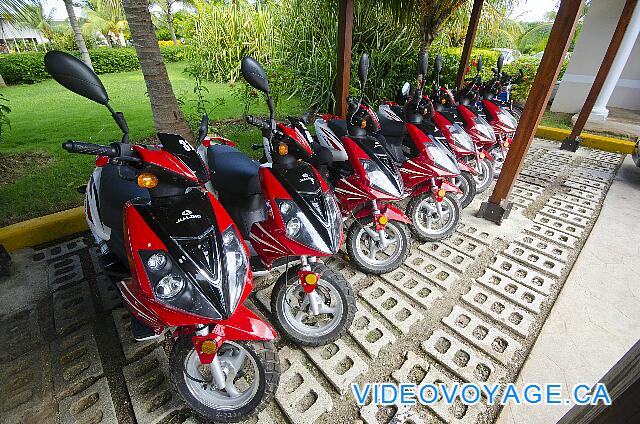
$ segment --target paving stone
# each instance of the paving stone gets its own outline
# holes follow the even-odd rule
[[[54,246],[37,251],[32,257],[34,261],[50,260],[58,258],[86,247],[83,237],[80,237],[75,239],[65,242],[58,244]]]
[[[603,189],[595,187],[589,184],[584,184],[569,180],[566,180],[562,185],[569,188],[574,189],[581,190],[579,191],[585,192],[592,193],[599,196],[603,196]]]
[[[515,241],[529,248],[540,252],[559,261],[567,263],[569,260],[569,249],[541,239],[530,234],[520,233]]]
[[[442,243],[459,251],[475,259],[486,249],[486,245],[479,242],[472,238],[468,237],[463,234],[456,232],[454,232],[451,237],[445,239]]]
[[[589,180],[593,180],[606,183],[610,182],[612,180],[613,172],[609,171],[594,170],[589,168],[577,167],[571,170],[569,177],[580,177],[585,178]]]
[[[516,186],[514,186],[512,190],[512,195],[516,195],[520,197],[528,199],[532,201],[537,199],[540,195],[540,193],[535,191],[531,191],[527,189]]]
[[[477,278],[477,282],[505,297],[517,304],[537,314],[541,312],[541,306],[545,299],[545,295],[530,289],[514,280],[488,268],[483,275]]]
[[[324,346],[304,349],[311,359],[339,393],[343,394],[350,390],[350,384],[360,375],[367,372],[369,367],[365,361],[358,355],[354,349],[347,345],[343,339],[339,339],[334,342]]]
[[[348,330],[349,334],[353,337],[361,348],[372,358],[377,358],[380,350],[389,344],[395,343],[396,339],[395,335],[376,318],[369,311],[365,305],[358,301],[358,307],[352,324]]]
[[[499,322],[505,325],[519,335],[526,338],[529,333],[531,324],[535,321],[535,315],[505,298],[482,286],[473,283],[469,292],[461,297],[463,300],[476,309],[494,320]]]
[[[366,274],[363,273],[356,269],[341,257],[339,255],[335,255],[326,261],[326,265],[342,273],[344,277],[348,280],[351,285],[354,285],[360,281],[367,278]]]
[[[282,372],[279,385],[277,389],[275,397],[276,401],[290,421],[294,423],[315,423],[324,413],[333,410],[333,402],[329,394],[300,361],[294,361],[286,371]]]
[[[52,341],[50,345],[52,362],[54,371],[54,380],[55,392],[59,398],[70,396],[83,389],[98,379],[103,374],[103,367],[91,325],[85,325],[79,329],[61,338]]]
[[[514,189],[516,188],[528,191],[540,195],[544,192],[544,188],[537,185],[532,184],[522,181],[516,181],[514,184]]]
[[[572,213],[561,209],[554,208],[546,205],[541,208],[540,212],[544,214],[548,215],[552,217],[572,224],[576,226],[586,227],[588,225],[589,219]]]
[[[581,190],[573,188],[567,190],[563,190],[568,194],[577,197],[593,201],[598,202],[602,199],[603,195],[601,194],[596,194],[588,192],[585,192]]]
[[[98,275],[96,278],[96,284],[98,288],[103,309],[104,311],[109,311],[117,307],[122,306],[122,300],[118,289],[111,281],[107,276],[103,275]]]
[[[455,305],[451,313],[441,321],[468,341],[496,360],[505,365],[509,363],[513,357],[516,351],[523,348],[522,344],[492,324],[478,316],[470,310],[459,305]]]
[[[510,197],[510,201],[515,205],[525,208],[529,206],[533,203],[533,200],[516,195],[511,195]]]
[[[603,181],[599,181],[595,179],[574,175],[570,175],[566,182],[581,184],[593,187],[602,191],[607,189],[609,185],[608,182]]]
[[[104,271],[101,266],[98,257],[99,248],[96,246],[89,248],[89,254],[91,259],[92,265],[94,272],[94,274],[102,274]]]
[[[42,338],[38,321],[38,315],[36,309],[24,309],[7,316],[3,317],[0,323],[0,332],[3,336],[3,345],[0,351],[0,363],[13,359],[35,348],[38,344],[42,342]]]
[[[54,409],[52,420],[34,419],[34,415],[40,415],[40,411],[47,409],[47,405],[54,405],[52,395],[53,389],[48,347],[41,346],[33,349],[14,360],[0,362],[0,412],[0,421],[9,424],[18,423],[55,422],[56,414]]]
[[[78,327],[84,322],[90,321],[94,317],[95,313],[93,303],[92,294],[86,281],[74,286],[58,290],[53,292],[53,300],[54,320],[56,332],[60,335],[73,330]]]
[[[555,279],[523,265],[513,260],[499,254],[493,258],[493,263],[486,271],[498,272],[534,290],[546,295],[551,293],[552,286],[556,283]]]
[[[433,364],[417,355],[412,351],[407,351],[405,357],[405,361],[400,369],[393,372],[392,377],[398,384],[411,382],[419,386],[429,384],[434,384],[438,386],[442,384],[450,385],[460,381],[450,377],[440,370]],[[458,398],[453,405],[448,405],[441,399],[436,402],[426,407],[445,422],[454,422],[475,423],[480,413],[485,407],[484,400],[481,400],[479,404],[468,406],[462,404]],[[430,391],[425,391],[425,398],[431,398]]]
[[[547,255],[535,251],[531,249],[515,243],[511,243],[503,253],[521,262],[527,266],[547,273],[559,278],[562,274],[565,264]]]
[[[550,182],[555,180],[561,173],[561,172],[551,169],[547,169],[540,166],[530,166],[525,168],[521,171],[521,175],[527,175],[545,180]]]
[[[546,205],[557,209],[563,210],[568,212],[588,219],[592,217],[595,213],[594,209],[588,208],[581,206],[568,202],[554,198],[551,198]]]
[[[535,223],[525,230],[539,237],[551,240],[557,244],[564,246],[564,247],[572,249],[576,247],[579,240],[579,238],[562,232],[548,226]]]
[[[433,333],[422,345],[423,350],[455,374],[467,382],[496,384],[504,371],[496,366],[491,359],[480,351],[469,347],[456,337],[448,333],[441,329],[436,329]]]
[[[456,233],[460,233],[486,245],[489,245],[492,241],[492,237],[488,232],[481,230],[470,224],[460,222],[457,228]]]
[[[577,238],[581,237],[584,231],[584,227],[565,222],[550,216],[542,214],[536,214],[533,220],[535,223],[547,226],[554,229],[554,230],[559,231]]]
[[[422,414],[418,411],[416,406],[412,407],[408,405],[398,405],[380,406],[373,403],[368,404],[360,407],[360,415],[364,422],[368,424],[381,424],[376,415],[381,411],[385,411],[383,413],[385,418],[391,417],[389,420],[384,422],[403,424],[423,424],[427,422],[422,416]]]
[[[536,185],[545,188],[549,186],[549,182],[545,180],[540,178],[534,177],[528,175],[524,175],[520,174],[517,178],[517,181],[529,183],[528,184]]]
[[[155,348],[160,342],[162,338],[153,339],[139,342],[134,339],[131,330],[131,316],[129,311],[124,308],[117,308],[112,311],[112,315],[121,344],[124,355],[128,362],[143,356]]]
[[[417,273],[442,287],[443,289],[448,290],[451,286],[459,277],[459,276],[463,271],[459,270],[455,270],[439,261],[418,251],[410,254],[405,260],[404,265],[408,267]]]
[[[557,200],[577,205],[586,209],[595,210],[599,204],[597,202],[585,199],[564,193],[558,193],[552,196],[551,200]],[[552,206],[558,206],[557,204]]]
[[[393,325],[403,333],[408,334],[411,326],[422,319],[423,315],[397,294],[389,287],[377,279],[374,283],[365,289],[360,291],[359,295],[366,301]]]
[[[178,394],[173,391],[169,376],[169,367],[167,358],[162,348],[157,346],[150,354],[139,360],[122,368],[137,423],[158,423],[174,411],[185,407]]]
[[[109,387],[106,377],[103,377],[95,383],[76,395],[61,400],[59,408],[60,412],[60,424],[110,423],[117,423],[116,414]]]
[[[420,250],[450,266],[462,273],[464,273],[469,266],[473,263],[474,259],[460,252],[456,249],[452,249],[440,242],[430,242],[419,245],[419,250]]]
[[[417,275],[403,267],[381,276],[390,284],[418,303],[426,309],[430,309],[435,301],[441,298],[445,292],[443,288],[437,285],[430,280]]]
[[[48,277],[49,285],[53,291],[76,284],[84,278],[84,275],[79,255],[74,255],[57,260],[49,264],[48,271]]]

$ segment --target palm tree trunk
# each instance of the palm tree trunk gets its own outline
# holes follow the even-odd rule
[[[151,103],[155,126],[158,132],[178,134],[191,142],[195,140],[178,105],[160,50],[151,19],[148,0],[124,0],[123,5],[131,33],[132,38],[141,66]]]
[[[74,33],[75,40],[81,55],[83,62],[93,69],[91,60],[83,37],[73,8],[72,0],[64,0],[65,5],[68,15],[71,27]]]
[[[172,1],[170,0],[168,1],[167,2],[167,8],[166,12],[167,16],[167,22],[171,37],[174,45],[178,45],[178,43],[175,32],[173,15],[171,11]]]

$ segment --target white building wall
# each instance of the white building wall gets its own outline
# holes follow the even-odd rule
[[[558,112],[575,113],[579,112],[587,96],[607,49],[626,0],[592,0],[591,6],[586,17],[582,31],[578,39],[567,69],[551,107],[552,111]],[[636,110],[640,110],[640,37],[636,39],[634,47],[611,97],[607,106]]]

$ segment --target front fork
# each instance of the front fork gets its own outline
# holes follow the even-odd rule
[[[208,361],[210,368],[213,382],[217,389],[222,390],[226,387],[226,378],[221,365],[219,358],[217,354],[217,350],[223,343],[221,335],[213,339],[210,338],[211,330],[209,325],[202,325],[195,330],[193,339],[195,348],[199,355],[201,363],[205,366]]]
[[[317,260],[316,256],[310,257],[304,255],[300,257],[301,262],[301,266],[298,271],[299,279],[308,300],[311,312],[315,316],[320,315],[320,305],[321,301],[318,297],[316,290],[317,284],[321,277],[321,274],[312,271],[310,263],[315,263]]]

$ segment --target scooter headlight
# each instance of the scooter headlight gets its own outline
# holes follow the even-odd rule
[[[510,114],[507,110],[501,109],[498,113],[499,118],[502,122],[510,127],[515,131],[517,127],[518,123],[511,113]]]
[[[228,284],[228,289],[229,307],[232,312],[236,308],[244,288],[244,284],[248,271],[248,259],[246,251],[240,240],[234,227],[231,224],[222,234],[222,245],[224,257],[224,262],[222,267],[225,278]]]
[[[185,285],[184,279],[178,275],[173,275],[169,274],[159,280],[155,287],[154,292],[157,298],[163,300],[170,299],[175,297],[184,289]],[[166,258],[165,261],[166,264]]]
[[[460,171],[455,160],[444,147],[434,143],[430,143],[426,145],[426,147],[428,152],[432,158],[434,162],[438,167],[443,169],[450,173],[455,174],[460,174]]]
[[[294,237],[300,232],[301,226],[300,220],[296,217],[293,217],[286,222],[286,233],[287,237],[292,238]]]
[[[331,254],[335,253],[335,249],[328,245],[328,242],[323,239],[309,219],[295,202],[291,200],[281,199],[276,199],[276,203],[285,227],[286,236],[290,239],[306,246],[324,253]],[[333,225],[330,221],[328,225]]]
[[[479,133],[493,141],[496,141],[496,136],[494,130],[486,120],[479,116],[473,118],[474,124],[475,122],[475,127]]]
[[[454,140],[455,144],[464,149],[475,153],[476,146],[471,138],[458,124],[454,123],[453,125],[448,125],[447,128],[451,134]]]
[[[167,263],[167,255],[161,252],[152,254],[147,261],[147,267],[151,270],[155,272],[161,271],[165,267]]]
[[[372,187],[376,188],[378,190],[398,198],[402,197],[402,194],[389,178],[373,160],[361,159],[360,161]]]

